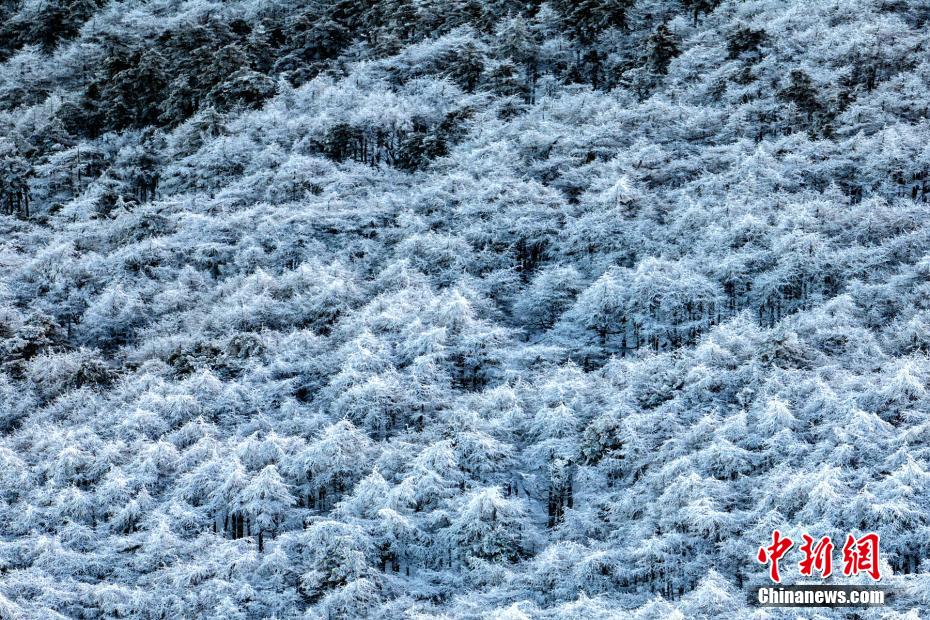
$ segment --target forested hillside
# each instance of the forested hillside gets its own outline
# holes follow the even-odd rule
[[[930,614],[930,7],[926,0],[337,0],[0,0],[0,618],[427,619],[921,618]],[[843,611],[756,609],[747,594],[769,577],[755,555],[776,528],[792,536],[879,532],[884,584],[896,588],[891,607]],[[783,580],[800,583],[797,561],[784,560]]]

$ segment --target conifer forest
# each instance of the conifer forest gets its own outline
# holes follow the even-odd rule
[[[930,617],[930,1],[910,0],[0,0],[0,620],[124,619],[500,620],[917,620]],[[873,571],[893,594],[883,607],[777,608],[755,603],[756,589],[773,585],[764,553],[776,530],[795,542],[779,563],[781,584],[875,585],[874,575],[844,573],[846,536],[880,535]],[[834,540],[832,576],[803,572],[803,535]]]

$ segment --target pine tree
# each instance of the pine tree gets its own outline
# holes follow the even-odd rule
[[[273,536],[283,521],[289,508],[293,505],[295,500],[274,465],[266,465],[240,492],[237,501],[245,512],[251,515],[253,527],[256,531],[259,552],[264,551],[264,534],[269,531]]]

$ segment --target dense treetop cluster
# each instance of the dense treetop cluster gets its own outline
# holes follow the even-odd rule
[[[769,578],[754,557],[776,527],[793,536],[877,532],[893,605],[857,617],[916,620],[930,611],[930,50],[930,5],[924,0],[488,0],[228,0],[0,0],[0,618],[614,619],[799,617],[749,606],[746,593]],[[796,562],[781,565],[786,584],[801,580]]]

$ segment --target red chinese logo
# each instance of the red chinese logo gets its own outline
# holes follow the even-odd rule
[[[854,576],[864,572],[877,582],[881,577],[879,566],[879,535],[875,533],[868,533],[857,539],[852,534],[848,535],[842,551],[843,555],[843,576]],[[800,575],[812,576],[815,570],[823,579],[832,575],[832,557],[834,545],[829,535],[816,540],[806,533],[802,535],[804,542],[799,548],[804,558],[798,563]],[[779,562],[795,543],[777,529],[773,531],[772,544],[758,549],[757,562],[769,565],[770,578],[773,582],[780,583]]]

